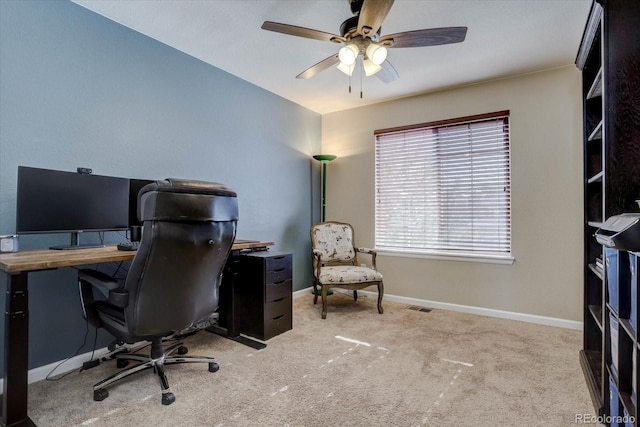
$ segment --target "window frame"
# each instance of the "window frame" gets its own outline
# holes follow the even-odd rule
[[[510,109],[489,113],[455,118],[405,126],[375,130],[374,134],[375,142],[374,153],[375,157],[374,168],[375,181],[374,222],[374,244],[378,253],[383,255],[404,257],[491,263],[502,264],[510,264],[514,263],[513,250],[513,227],[512,178],[511,133],[510,129],[511,123]],[[508,243],[508,251],[502,252],[497,252],[462,250],[403,248],[393,248],[386,246],[378,246],[378,193],[378,171],[378,139],[380,135],[426,129],[440,128],[505,118],[506,127],[506,153],[507,159],[506,172],[509,186],[508,203],[508,212],[505,218],[509,232]]]

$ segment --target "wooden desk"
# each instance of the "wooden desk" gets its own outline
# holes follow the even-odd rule
[[[7,426],[30,426],[35,425],[29,418],[27,414],[28,354],[28,326],[29,322],[28,299],[28,273],[37,271],[75,266],[133,260],[136,251],[119,251],[114,244],[103,248],[68,250],[28,250],[15,253],[0,254],[0,270],[8,276],[7,281],[4,342],[4,365],[3,369],[4,379],[2,401],[2,425]],[[264,249],[274,242],[243,240],[237,240],[232,247],[232,251],[236,254],[244,250]]]

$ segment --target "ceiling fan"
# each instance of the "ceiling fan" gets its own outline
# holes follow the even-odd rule
[[[457,43],[464,41],[468,27],[451,27],[424,29],[404,32],[381,36],[381,26],[395,0],[347,0],[350,4],[351,10],[354,16],[344,21],[340,27],[340,35],[325,32],[307,28],[269,21],[265,21],[261,27],[262,29],[295,36],[337,43],[345,45],[337,53],[317,63],[295,77],[301,79],[307,79],[332,66],[338,64],[337,68],[346,74],[351,76],[355,68],[358,58],[362,56],[362,66],[366,76],[374,75],[385,84],[395,80],[400,76],[387,59],[387,48],[401,48],[430,46]]]

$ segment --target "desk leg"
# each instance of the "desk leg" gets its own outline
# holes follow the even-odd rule
[[[204,328],[208,331],[256,349],[262,349],[266,347],[266,344],[254,340],[240,334],[240,328],[238,324],[238,282],[240,258],[240,251],[233,251],[227,261],[224,272],[221,286],[219,290],[219,325],[214,325]]]
[[[238,251],[232,251],[225,265],[222,278],[219,289],[219,305],[218,309],[219,317],[218,322],[219,326],[225,329],[227,337],[237,337],[239,333],[236,323],[234,291],[238,273],[239,255]]]
[[[29,426],[36,425],[28,418],[27,411],[28,357],[28,326],[29,320],[28,305],[27,272],[16,274],[10,274],[7,278],[6,306],[5,315],[4,361],[3,372],[4,376],[2,406],[2,421],[5,426]]]

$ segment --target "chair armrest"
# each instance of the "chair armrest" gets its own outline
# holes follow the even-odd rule
[[[88,269],[81,269],[78,273],[79,280],[85,281],[94,286],[103,288],[109,290],[117,289],[119,286],[118,281],[112,277],[106,274],[96,270]]]
[[[125,308],[128,304],[128,292],[121,288],[117,280],[110,276],[97,270],[87,269],[81,269],[78,274],[78,278],[81,283],[85,282],[95,287],[103,288],[109,291],[108,296],[108,302],[118,307]]]
[[[377,270],[376,265],[376,260],[377,252],[375,249],[367,248],[361,247],[363,248],[355,248],[356,251],[360,253],[364,253],[372,255],[371,256],[372,262],[372,266],[374,270]]]
[[[321,252],[317,250],[313,249],[315,250],[312,250],[312,261],[313,273],[315,277],[319,277],[321,272],[321,268],[322,264],[321,259]]]
[[[378,252],[374,249],[367,248],[361,247],[363,248],[355,248],[356,250],[357,251],[361,253],[366,253],[373,254]]]

